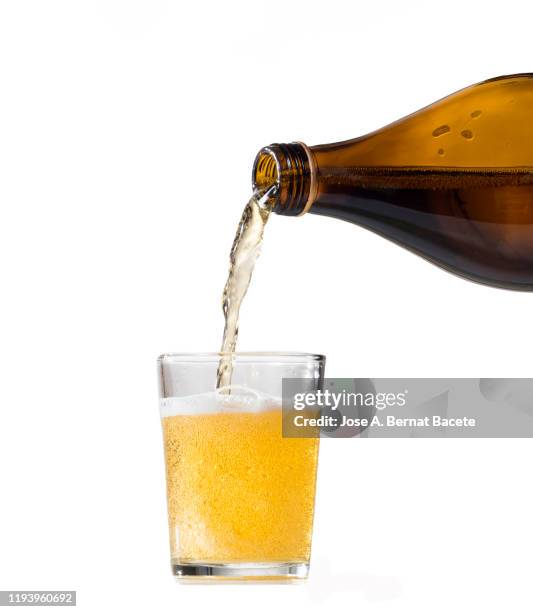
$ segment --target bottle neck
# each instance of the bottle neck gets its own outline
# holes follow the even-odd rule
[[[316,165],[313,154],[305,144],[297,142],[286,144],[273,144],[260,150],[256,157],[253,168],[252,179],[254,189],[264,190],[276,184],[277,190],[271,202],[273,212],[283,215],[295,216],[303,214],[308,211],[315,199],[317,190]]]

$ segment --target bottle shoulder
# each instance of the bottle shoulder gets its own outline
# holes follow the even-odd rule
[[[370,134],[347,141],[312,148],[318,168],[391,167],[428,167],[493,168],[533,167],[533,74],[522,74],[491,79],[459,91]]]

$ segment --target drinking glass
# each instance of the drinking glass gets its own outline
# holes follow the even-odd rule
[[[307,577],[310,557],[319,439],[282,438],[282,378],[303,378],[308,391],[316,391],[322,384],[325,361],[324,356],[300,353],[199,353],[195,354],[166,354],[159,357],[160,405],[164,444],[172,572],[178,578],[241,579],[286,579]],[[217,370],[221,357],[232,360],[231,386],[216,389]]]

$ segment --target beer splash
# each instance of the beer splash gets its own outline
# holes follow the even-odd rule
[[[217,372],[217,389],[225,389],[229,391],[232,373],[232,354],[235,350],[238,334],[238,327],[240,307],[249,286],[257,258],[260,252],[264,230],[271,211],[270,200],[276,193],[277,187],[273,185],[265,190],[256,190],[245,207],[236,233],[230,253],[230,262],[228,278],[222,295],[222,305],[225,321],[221,353],[222,353]]]

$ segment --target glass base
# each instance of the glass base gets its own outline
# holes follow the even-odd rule
[[[180,582],[217,581],[274,581],[285,582],[293,580],[299,580],[307,578],[309,570],[309,564],[300,562],[275,563],[213,563],[195,562],[182,564],[173,562],[171,565],[173,574]]]

